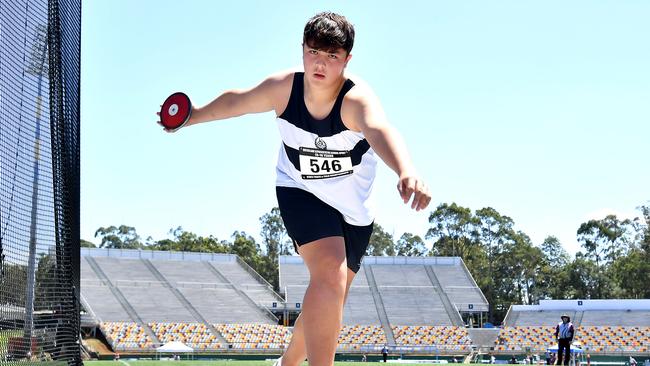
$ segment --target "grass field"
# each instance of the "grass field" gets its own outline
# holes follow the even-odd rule
[[[233,360],[205,361],[201,360],[195,361],[138,361],[124,360],[122,361],[90,361],[84,362],[85,365],[92,366],[161,366],[165,365],[172,366],[272,366],[272,361],[255,361]],[[365,363],[357,362],[335,362],[335,366],[361,366],[365,364],[375,365],[384,364],[380,362],[369,362]],[[302,366],[307,366],[306,361]],[[415,365],[424,365],[422,364],[412,364]],[[389,359],[389,364],[391,363]]]
[[[206,361],[202,360],[190,361],[162,361],[140,360],[136,361],[128,360],[122,360],[120,361],[88,361],[84,362],[84,365],[93,366],[124,366],[128,365],[133,366],[160,366],[164,365],[177,366],[231,366],[229,365],[238,366],[272,366],[272,361],[262,361],[224,360]],[[351,364],[349,363],[342,363],[340,366]]]

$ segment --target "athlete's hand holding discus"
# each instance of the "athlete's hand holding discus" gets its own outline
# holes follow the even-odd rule
[[[206,105],[199,107],[194,106],[187,95],[181,92],[174,93],[167,98],[161,106],[160,111],[156,113],[160,119],[156,122],[167,132],[175,132],[182,128],[201,123],[241,116],[246,114],[267,112],[276,109],[282,96],[288,82],[290,89],[292,79],[287,78],[294,73],[283,72],[275,74],[270,76],[257,86],[247,89],[235,89],[225,91]]]
[[[156,122],[163,127],[166,132],[174,132],[187,125],[192,115],[193,107],[189,97],[185,94],[181,92],[176,92],[168,97],[161,106],[161,110],[157,114],[160,120]]]

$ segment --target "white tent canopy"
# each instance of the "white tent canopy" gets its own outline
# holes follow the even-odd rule
[[[183,353],[194,352],[193,348],[190,347],[178,341],[171,341],[161,346],[156,349],[156,352],[165,353]]]
[[[572,345],[571,350],[570,350],[572,354],[577,354],[585,352],[581,348]],[[553,353],[557,353],[558,351],[558,347],[559,346],[555,345],[547,348],[548,352]]]

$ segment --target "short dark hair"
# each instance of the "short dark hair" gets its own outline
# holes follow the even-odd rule
[[[331,12],[322,12],[310,18],[305,26],[303,38],[303,43],[310,47],[321,50],[332,51],[342,48],[349,54],[353,48],[355,32],[353,26],[344,16]]]

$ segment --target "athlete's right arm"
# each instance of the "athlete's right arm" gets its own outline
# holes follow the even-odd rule
[[[255,87],[244,90],[229,90],[224,92],[208,104],[202,107],[193,107],[191,117],[185,126],[188,126],[205,122],[230,118],[240,116],[247,114],[267,112],[273,110],[277,110],[282,103],[282,98],[286,98],[287,85],[290,93],[290,90],[293,72],[288,71],[272,75],[268,77]]]

